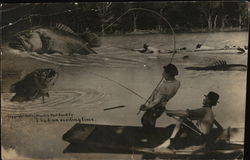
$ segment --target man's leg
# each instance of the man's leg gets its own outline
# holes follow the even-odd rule
[[[148,138],[150,133],[154,130],[155,126],[156,119],[153,118],[152,114],[152,110],[150,109],[146,111],[143,115],[141,119],[141,122],[143,126],[142,129],[142,139],[141,137],[140,141],[145,143],[148,142]]]
[[[142,123],[144,129],[148,130],[149,128],[149,130],[154,128],[155,126],[156,119],[152,116],[153,112],[152,114],[152,110],[147,110],[143,115],[141,119],[141,123]]]
[[[153,134],[155,127],[156,121],[162,114],[165,110],[165,107],[157,105],[152,108],[147,110],[144,114],[141,120],[143,127],[144,136],[145,138],[140,141],[145,142],[149,141],[148,140],[148,136]]]
[[[218,137],[222,134],[223,130],[220,130],[216,128],[212,128],[214,129],[211,129],[209,136],[208,134],[206,140],[207,141],[206,145],[207,149],[213,149],[214,144],[215,144]]]
[[[183,119],[179,118],[178,119],[178,120],[174,129],[171,135],[172,136],[160,145],[156,147],[156,149],[169,147],[170,145],[171,139],[175,138],[181,127],[181,126]]]
[[[141,122],[143,126],[143,127],[148,128],[155,128],[156,120],[164,113],[165,109],[165,107],[160,105],[155,105],[155,106],[147,110],[144,114],[141,120]]]
[[[187,119],[184,119],[182,123],[183,124],[182,127],[181,131],[186,134],[185,137],[179,136],[178,137],[174,139],[174,148],[177,149],[188,149],[188,148],[192,150],[198,150],[205,147],[204,142],[205,138],[203,134],[200,131],[193,123],[193,122]]]

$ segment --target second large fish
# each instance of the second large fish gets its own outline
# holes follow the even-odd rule
[[[96,34],[92,33],[85,34],[81,36],[78,35],[68,27],[64,25],[60,24],[62,25],[57,25],[54,27],[43,27],[39,26],[26,30],[20,32],[15,35],[10,39],[9,46],[16,49],[28,51],[30,52],[45,53],[49,54],[54,53],[58,53],[66,55],[68,55],[76,53],[84,55],[89,54],[96,54],[96,52],[91,48],[94,47],[100,46],[100,40],[98,36]]]

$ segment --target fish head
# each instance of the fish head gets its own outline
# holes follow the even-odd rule
[[[58,77],[58,71],[57,73],[54,69],[48,68],[44,68],[46,69],[38,69],[34,71],[31,73],[37,84],[38,88],[38,89],[43,90],[48,90],[53,86],[54,86],[55,83]]]
[[[28,31],[24,31],[20,32],[13,36],[10,40],[9,46],[12,48],[24,51],[36,51],[42,49],[42,41],[40,37],[40,33],[34,30],[30,30]]]
[[[41,72],[41,74],[40,81],[46,85],[47,86],[54,86],[55,82],[58,77],[58,73],[53,69],[47,68],[49,69],[43,69]]]

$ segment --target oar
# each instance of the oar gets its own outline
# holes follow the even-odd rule
[[[163,75],[161,79],[159,82],[149,97],[144,104],[144,105],[148,103],[149,100],[155,91],[157,87],[158,89],[158,87],[161,83],[163,79]],[[137,113],[137,115],[139,115],[141,111],[140,109]]]
[[[188,125],[184,122],[182,122],[182,124],[191,130],[199,135],[201,135],[203,134],[199,132],[194,129]],[[169,116],[171,117],[178,121],[180,121],[174,116]],[[187,119],[189,119],[188,117]]]
[[[121,106],[109,107],[111,108],[105,108],[104,111],[109,110],[120,108],[127,107],[123,105],[119,105]]]

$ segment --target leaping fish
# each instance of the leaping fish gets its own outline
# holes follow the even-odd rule
[[[49,97],[49,91],[54,85],[58,77],[58,74],[54,69],[48,68],[44,69],[38,69],[28,74],[23,78],[19,81],[11,85],[10,92],[15,93],[17,93],[12,97],[11,101],[23,102],[26,101],[34,100],[38,98],[42,97],[43,102],[44,104],[44,96]]]

